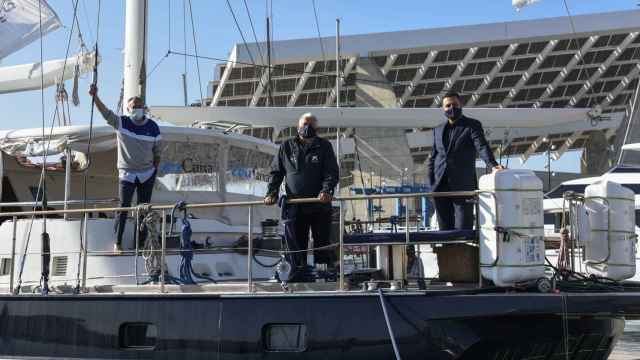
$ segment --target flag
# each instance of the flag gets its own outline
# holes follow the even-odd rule
[[[512,0],[512,6],[518,11],[524,7],[538,2],[541,0]]]
[[[34,41],[48,33],[55,30],[61,26],[61,22],[57,15],[45,0],[0,0],[0,59],[1,59],[13,53]],[[40,22],[42,22],[42,31],[40,31]]]

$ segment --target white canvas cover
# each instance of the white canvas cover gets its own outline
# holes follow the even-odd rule
[[[341,108],[319,107],[191,107],[169,106],[152,106],[149,110],[154,117],[166,122],[182,126],[189,126],[197,122],[237,124],[256,127],[276,127],[283,128],[294,126],[301,115],[308,112],[316,115],[322,127],[352,127],[356,128],[391,127],[417,128],[422,127],[436,127],[444,121],[443,109],[437,108],[366,108],[349,107]],[[485,128],[540,128],[587,119],[589,109],[575,108],[536,109],[532,108],[464,108],[465,115],[481,120]]]
[[[95,61],[95,51],[88,53],[80,53],[67,59],[59,59],[44,62],[44,65],[37,63],[18,65],[14,66],[0,67],[0,94],[33,90],[41,89],[41,66],[43,67],[42,72],[44,76],[44,87],[55,85],[61,82],[91,71]],[[76,65],[78,66],[76,75]]]
[[[62,25],[57,15],[45,0],[0,0],[0,59],[1,59],[13,53],[39,38],[42,32],[43,36],[50,32],[55,30]],[[42,24],[42,31],[40,31],[40,21]]]

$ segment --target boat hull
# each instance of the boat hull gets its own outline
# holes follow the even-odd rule
[[[379,296],[375,293],[342,293],[304,294],[268,295],[171,294],[155,295],[106,295],[0,296],[0,358],[159,359],[255,359],[393,359],[394,355]],[[624,328],[624,315],[640,314],[640,294],[493,294],[459,295],[396,292],[384,294],[390,322],[402,359],[564,359],[566,333],[570,358],[606,359]],[[144,347],[129,347],[124,329],[129,324],[151,324],[153,340]],[[303,333],[292,339],[271,330],[278,325],[297,329]]]

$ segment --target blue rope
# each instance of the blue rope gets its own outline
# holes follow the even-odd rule
[[[192,234],[192,229],[187,215],[185,202],[178,202],[172,211],[172,220],[175,210],[182,210],[183,213],[181,230],[180,251],[182,257],[179,269],[180,276],[178,280],[185,284],[195,284],[201,282],[210,282],[217,283],[214,279],[208,276],[196,273],[193,268],[192,261],[194,256],[193,247],[191,240]],[[196,281],[198,280],[205,280],[203,281]]]

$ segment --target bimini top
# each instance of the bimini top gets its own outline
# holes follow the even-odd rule
[[[43,128],[36,128],[0,131],[0,150],[12,156],[37,156],[58,154],[67,149],[88,153],[89,139],[91,135],[91,153],[116,149],[116,131],[108,125],[94,126],[91,134],[89,125],[55,127],[51,129],[45,129],[45,141],[43,141]],[[252,149],[271,154],[276,154],[277,146],[268,141],[245,135],[234,133],[227,133],[218,129],[208,129],[167,126],[160,126],[161,136],[164,141],[200,143],[214,143],[225,142],[235,146]]]

